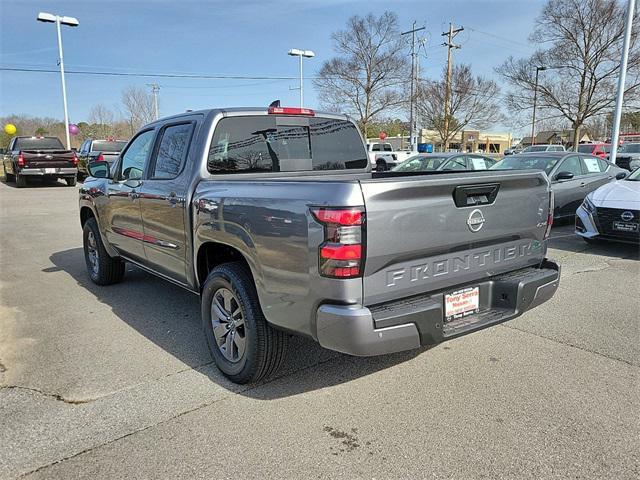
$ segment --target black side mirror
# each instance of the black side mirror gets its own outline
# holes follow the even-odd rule
[[[627,173],[623,172],[619,172],[615,177],[617,180],[621,180],[627,177]]]
[[[574,178],[574,174],[570,172],[566,171],[562,171],[555,175],[555,180],[561,181],[564,180],[570,180]]]
[[[88,168],[89,173],[92,177],[99,178],[110,178],[110,166],[108,162],[104,161],[97,161],[89,163]]]

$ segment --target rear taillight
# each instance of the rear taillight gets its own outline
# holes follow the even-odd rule
[[[362,207],[350,208],[312,208],[311,212],[317,221],[324,225],[324,241],[319,248],[319,269],[322,276],[341,279],[361,277],[363,272],[364,249],[363,244],[365,213]]]
[[[102,153],[100,153],[97,158],[96,161],[101,162],[105,161],[104,158],[104,157]]]
[[[18,166],[23,167],[25,166],[25,161],[24,156],[21,151],[18,155],[17,160],[17,162]]]
[[[549,209],[546,229],[544,235],[544,240],[548,239],[550,235],[554,217],[554,195],[552,191],[550,191],[549,194]]]
[[[72,158],[72,162],[74,166],[77,166],[78,164],[78,159],[76,154],[74,151]]]

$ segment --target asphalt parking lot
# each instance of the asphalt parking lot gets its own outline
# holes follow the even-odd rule
[[[561,262],[563,277],[555,299],[511,322],[425,350],[373,358],[355,358],[324,350],[307,340],[293,339],[286,366],[279,376],[263,384],[239,387],[226,381],[213,366],[201,332],[198,298],[130,266],[124,284],[103,288],[92,285],[86,277],[77,209],[77,189],[58,183],[18,190],[2,181],[0,193],[0,478],[367,478],[640,478],[640,258],[636,247],[617,245],[589,246],[573,235],[571,225],[554,227],[549,256]]]

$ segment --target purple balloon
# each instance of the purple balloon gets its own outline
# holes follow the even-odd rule
[[[79,132],[80,131],[78,126],[74,124],[69,124],[69,133],[72,135],[77,135]]]

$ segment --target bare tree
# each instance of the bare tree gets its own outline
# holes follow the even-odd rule
[[[97,104],[92,107],[89,113],[89,121],[92,125],[91,126],[92,134],[97,138],[104,138],[113,135],[113,126],[115,118],[114,114],[108,108],[101,104]]]
[[[430,80],[423,81],[419,84],[417,100],[417,110],[425,125],[437,131],[440,137],[444,151],[448,148],[448,144],[453,137],[467,127],[473,127],[477,129],[484,129],[502,120],[498,98],[499,88],[495,82],[480,76],[473,77],[470,66],[462,64],[453,67],[452,82],[450,98],[450,109],[449,122],[444,122],[444,103],[446,91],[445,79],[436,81]]]
[[[153,96],[143,88],[131,86],[124,89],[122,93],[122,101],[126,115],[128,119],[130,127],[130,134],[132,135],[142,126],[154,120],[154,103]]]
[[[615,101],[616,84],[619,72],[624,29],[625,12],[621,4],[615,0],[548,0],[536,21],[536,25],[530,40],[542,48],[529,58],[515,60],[512,56],[496,70],[513,88],[507,99],[510,111],[519,112],[531,111],[533,104],[536,66],[548,67],[546,71],[541,72],[538,89],[538,104],[542,112],[556,113],[562,116],[572,125],[575,149],[580,137],[580,130],[590,118],[600,115],[613,108]],[[638,31],[635,27],[632,37],[624,102],[629,103],[638,100],[640,81],[640,52],[638,46]]]
[[[398,18],[395,13],[387,11],[378,17],[370,14],[365,17],[353,16],[348,20],[346,29],[332,34],[335,50],[339,55],[324,63],[314,84],[319,91],[321,105],[332,110],[345,110],[356,117],[365,136],[367,136],[367,128],[371,121],[380,113],[399,106],[405,100],[398,87],[409,80],[409,75],[407,58],[401,51],[404,46],[398,31]]]

